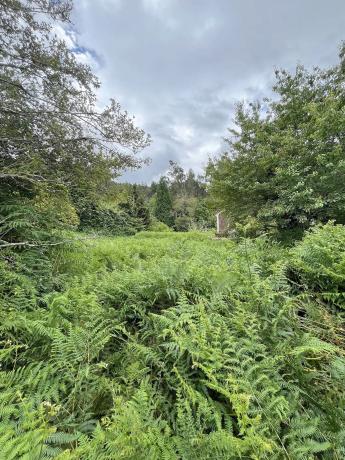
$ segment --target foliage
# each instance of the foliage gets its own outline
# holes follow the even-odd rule
[[[37,194],[33,200],[33,204],[36,211],[40,213],[50,213],[50,223],[55,221],[57,226],[62,224],[66,226],[77,227],[79,224],[79,217],[65,187],[61,187],[61,189],[57,194],[57,189],[53,192],[43,186],[41,189],[37,188]]]
[[[9,246],[37,245],[41,242],[43,246],[48,243],[56,241],[58,237],[58,232],[53,228],[61,230],[71,226],[75,227],[78,223],[78,217],[72,204],[64,188],[57,188],[54,194],[48,193],[45,188],[37,189],[36,197],[26,193],[21,193],[16,190],[12,190],[5,184],[0,184],[0,249]]]
[[[168,182],[169,180],[170,190],[173,196],[201,197],[204,197],[206,193],[205,186],[201,176],[196,177],[194,171],[190,168],[187,173],[177,162],[171,160],[169,161],[170,167],[167,176]]]
[[[77,225],[77,218],[72,202],[77,203],[79,198],[104,193],[114,176],[127,167],[137,167],[143,163],[134,154],[149,144],[150,138],[140,129],[134,125],[134,121],[114,99],[102,110],[97,109],[95,93],[100,85],[89,66],[82,64],[78,57],[77,46],[73,49],[55,35],[54,29],[63,28],[69,21],[72,4],[70,0],[57,1],[43,0],[3,0],[0,6],[0,137],[1,198],[5,202],[10,201],[12,206],[19,206],[13,212],[20,213],[24,206],[44,208],[47,219],[49,212],[54,215],[58,204],[57,195],[63,195],[69,211],[61,218],[55,218],[44,226],[55,230],[61,220]],[[14,229],[6,234],[6,242],[15,233]],[[30,234],[25,234],[24,238],[29,240]],[[36,202],[29,202],[37,197]]]
[[[273,88],[277,97],[273,100],[265,100],[261,103],[239,104],[235,120],[237,128],[230,130],[231,136],[227,140],[230,150],[219,159],[210,162],[208,169],[210,181],[209,191],[214,202],[214,207],[226,211],[235,223],[243,224],[249,218],[257,219],[263,231],[280,234],[295,228],[306,229],[318,222],[324,223],[331,219],[341,223],[345,223],[345,195],[344,128],[345,124],[344,85],[344,48],[341,48],[340,64],[332,68],[309,71],[299,65],[293,74],[280,70],[276,72],[276,83]]]
[[[338,303],[324,297],[325,292],[341,293],[345,244],[344,227],[329,225],[312,230],[295,248],[285,249],[263,238],[235,241],[213,239],[208,233],[142,232],[132,237],[103,238],[51,249],[44,270],[46,282],[42,283],[42,270],[35,276],[27,271],[29,248],[15,255],[3,252],[0,262],[1,279],[0,290],[0,447],[3,456],[10,459],[123,459],[127,460],[166,459],[182,460],[213,459],[339,459],[344,457],[345,449],[343,316]]]
[[[197,224],[198,228],[202,229],[207,228],[214,228],[215,224],[215,215],[207,204],[206,200],[201,198],[197,200],[196,205],[194,211],[193,221]]]
[[[174,225],[174,229],[179,232],[187,232],[190,228],[192,223],[191,218],[190,218],[187,216],[179,216],[181,217],[176,217]]]
[[[172,230],[171,228],[164,223],[159,221],[155,219],[153,219],[150,224],[147,230],[151,232],[171,232]]]
[[[198,176],[191,170],[187,172],[176,162],[170,161],[170,167],[166,176],[161,177],[159,184],[152,182],[148,196],[155,215],[156,215],[157,206],[158,190],[160,195],[162,194],[161,187],[164,182],[164,188],[168,190],[170,198],[168,207],[169,211],[168,216],[163,221],[174,227],[176,231],[187,231],[192,228],[201,230],[213,228],[215,221],[214,214],[207,203],[206,196],[206,186],[204,177]],[[164,215],[160,215],[158,219],[162,220]]]
[[[298,69],[294,76],[278,71],[278,101],[268,103],[267,118],[262,117],[262,107],[253,104],[250,113],[240,106],[236,117],[241,130],[230,144],[235,157],[225,156],[209,167],[214,204],[229,212],[238,226],[238,241],[215,239],[212,234],[189,230],[195,225],[207,229],[210,217],[204,181],[172,162],[168,176],[150,187],[115,184],[112,180],[123,167],[139,165],[133,154],[150,141],[114,100],[105,111],[96,111],[95,92],[99,84],[87,66],[80,64],[74,52],[52,34],[57,21],[69,21],[70,1],[31,0],[3,0],[0,7],[1,50],[0,95],[0,138],[1,148],[0,201],[0,458],[17,460],[53,458],[59,460],[168,460],[255,459],[331,460],[345,458],[345,390],[344,317],[345,251],[344,209],[343,152],[344,63],[328,71]],[[338,222],[315,226],[290,250],[262,236],[249,240],[261,232],[303,229],[332,218]],[[73,233],[72,226],[109,235],[97,238]],[[147,200],[153,200],[156,220],[151,220]],[[175,220],[175,228],[186,233],[171,232]]]
[[[143,196],[140,192],[137,185],[134,184],[130,186],[130,191],[126,201],[119,204],[120,209],[122,209],[126,212],[132,217],[136,219],[141,222],[142,228],[146,229],[150,226],[151,218],[149,207],[145,205]]]
[[[295,275],[299,283],[307,290],[315,292],[324,301],[332,303],[343,308],[345,307],[345,298],[344,294],[345,290],[345,227],[341,225],[334,225],[334,223],[330,223],[320,227],[316,227],[306,234],[304,238],[292,251],[292,256],[290,264],[290,268]]]
[[[85,231],[92,231],[100,232],[111,235],[132,235],[142,228],[141,222],[124,211],[115,211],[111,209],[103,209],[95,204],[87,202],[80,211],[79,217],[80,221],[79,229]]]
[[[168,187],[166,179],[162,177],[159,182],[157,186],[155,208],[154,212],[156,218],[160,221],[171,227],[173,226],[174,221],[172,209],[172,199]]]

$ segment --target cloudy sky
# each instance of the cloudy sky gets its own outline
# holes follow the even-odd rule
[[[152,159],[151,165],[136,172],[124,174],[125,181],[149,182],[167,170],[169,159],[177,160],[184,167],[201,172],[209,155],[213,156],[222,150],[222,138],[231,124],[235,101],[256,99],[269,94],[275,67],[293,69],[298,62],[310,66],[336,63],[339,44],[345,37],[345,0],[76,0],[73,21],[78,34],[78,44],[103,84],[99,96],[101,105],[114,96],[129,113],[135,114],[137,123],[152,135],[153,144],[142,153]]]

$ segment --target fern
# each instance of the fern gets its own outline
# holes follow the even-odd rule
[[[132,238],[105,239],[77,245],[68,252],[65,248],[55,249],[49,255],[50,262],[42,270],[49,279],[47,290],[36,277],[29,274],[30,257],[7,251],[1,261],[0,305],[0,448],[6,458],[80,460],[140,459],[197,460],[253,458],[258,459],[342,459],[345,451],[344,328],[339,297],[325,296],[312,284],[303,264],[298,265],[299,249],[286,250],[263,239],[236,243],[209,239],[204,235],[166,235],[151,237],[142,234]],[[338,293],[338,287],[327,291]]]

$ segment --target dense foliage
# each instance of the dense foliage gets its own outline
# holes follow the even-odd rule
[[[87,65],[81,63],[77,49],[72,49],[56,35],[55,31],[68,23],[72,6],[70,1],[30,0],[3,0],[0,6],[0,175],[1,224],[6,221],[5,229],[0,229],[0,241],[24,244],[28,239],[32,244],[40,240],[31,231],[25,232],[25,228],[35,228],[38,220],[45,222],[45,227],[54,229],[71,224],[77,226],[77,213],[80,201],[98,199],[107,189],[112,178],[126,167],[135,167],[143,163],[133,155],[149,143],[149,139],[142,130],[135,127],[133,120],[114,99],[103,111],[97,110],[95,92],[100,84]],[[68,211],[65,215],[61,215],[64,208]],[[19,225],[25,219],[25,226]]]
[[[148,189],[148,195],[151,199],[153,212],[157,219],[165,223],[177,231],[188,231],[192,229],[209,229],[214,227],[215,219],[214,215],[207,201],[207,196],[205,178],[202,176],[196,176],[192,169],[186,172],[177,162],[169,161],[170,167],[166,176],[162,176],[157,185],[154,181]]]
[[[156,192],[156,197],[155,201],[154,214],[158,221],[162,222],[169,226],[172,226],[174,222],[173,212],[172,205],[172,199],[169,191],[168,186],[166,179],[162,177],[157,185]]]
[[[309,459],[340,459],[345,457],[344,400],[345,365],[343,328],[345,261],[345,227],[330,224],[310,232],[294,249],[286,250],[264,239],[244,240],[238,244],[227,240],[217,240],[206,234],[141,233],[133,237],[99,239],[51,250],[49,259],[32,254],[29,247],[19,254],[3,253],[1,257],[0,314],[1,358],[0,383],[0,452],[5,460],[53,458],[61,459],[143,459]],[[26,272],[29,262],[33,272]]]
[[[274,99],[252,104],[247,107],[242,103],[238,107],[235,121],[237,128],[230,130],[232,136],[227,141],[229,145],[229,152],[209,165],[210,191],[216,208],[226,211],[234,224],[239,223],[244,225],[250,222],[257,230],[280,234],[286,231],[302,231],[318,222],[326,222],[332,218],[339,223],[345,223],[345,100],[344,85],[345,79],[344,48],[341,49],[339,65],[325,70],[319,69],[309,71],[299,65],[294,74],[283,71],[276,71],[277,80],[274,89],[276,95]]]
[[[149,185],[114,182],[108,185],[98,204],[98,208],[107,210],[111,209],[115,214],[119,211],[125,212],[129,217],[139,220],[139,229],[145,229],[164,228],[164,225],[175,231],[206,230],[214,227],[215,221],[214,213],[207,202],[206,184],[204,177],[198,176],[190,169],[187,173],[177,162],[169,161],[170,167],[165,175],[161,176],[158,182],[153,182]],[[90,221],[89,225],[83,225],[78,228],[92,228],[94,224]],[[114,234],[119,234],[114,226]],[[87,207],[90,208],[90,202]]]
[[[79,220],[79,225],[78,229],[82,231],[102,233],[109,235],[132,235],[139,231],[148,229],[151,223],[151,217],[149,208],[144,202],[144,198],[138,189],[137,185],[127,184],[126,191],[117,198],[118,202],[114,201],[113,190],[111,195],[107,194],[99,203],[90,202],[90,199],[83,202],[79,202],[78,210]],[[117,188],[114,182],[109,189]]]
[[[130,235],[135,234],[138,229],[142,229],[140,221],[131,217],[128,213],[115,211],[111,209],[103,209],[96,205],[88,202],[80,211],[80,218],[79,229],[83,231],[92,232],[97,232],[112,235]]]
[[[69,21],[71,1],[31,0],[2,0],[0,10],[0,458],[7,460],[158,460],[269,459],[312,460],[345,459],[345,357],[344,352],[345,226],[344,203],[344,61],[345,47],[341,53],[341,64],[331,69],[308,72],[300,66],[294,75],[278,71],[276,89],[279,97],[263,106],[238,107],[236,138],[228,141],[232,152],[209,165],[210,197],[204,179],[171,161],[168,173],[151,186],[114,183],[113,179],[127,166],[136,167],[142,162],[133,155],[151,141],[114,100],[103,112],[96,109],[95,91],[100,84],[86,65],[79,63],[78,48],[72,49],[54,35],[54,29]],[[212,208],[226,211],[237,225],[238,241],[215,239],[211,233],[190,231],[213,226]],[[263,236],[251,240],[239,237],[268,232],[307,230],[302,240],[288,249]]]

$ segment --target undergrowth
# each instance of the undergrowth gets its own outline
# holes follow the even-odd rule
[[[131,237],[92,239],[67,247],[58,246],[44,256],[36,251],[6,252],[1,256],[0,313],[0,457],[7,460],[52,458],[61,460],[80,459],[172,460],[241,459],[345,459],[344,401],[345,396],[344,320],[345,227],[328,224],[311,232],[295,248],[287,249],[261,238],[236,242],[214,239],[209,233],[141,233]],[[37,268],[29,273],[29,261]]]

